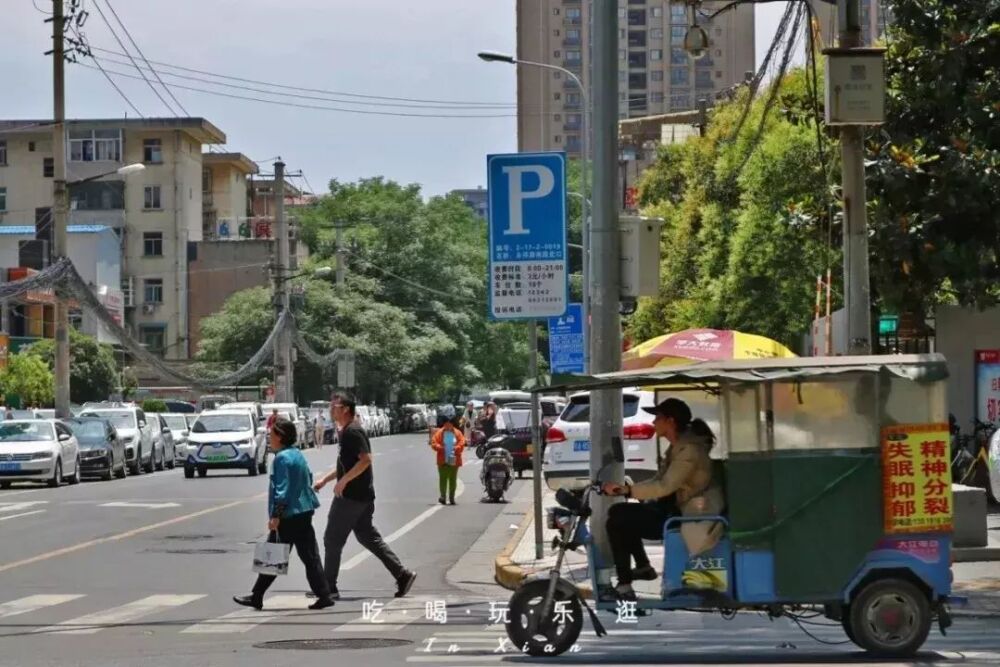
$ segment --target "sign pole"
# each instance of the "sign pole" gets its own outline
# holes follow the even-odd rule
[[[541,560],[544,556],[544,542],[542,518],[542,463],[539,415],[540,409],[540,398],[538,392],[532,392],[531,397],[531,416],[533,477],[534,532],[535,540],[535,560]],[[538,361],[538,345],[537,324],[536,320],[530,320],[528,324],[529,330],[529,348],[530,352],[529,367],[529,372],[536,388],[539,384]]]

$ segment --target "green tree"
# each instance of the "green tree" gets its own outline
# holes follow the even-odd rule
[[[8,359],[7,367],[0,374],[0,386],[5,396],[17,395],[20,399],[22,406],[33,405],[51,405],[54,399],[54,376],[43,359],[27,350],[23,350],[17,354],[11,355]]]
[[[162,413],[168,411],[165,402],[159,399],[145,399],[142,404],[142,409],[144,412],[155,413]]]
[[[109,345],[98,343],[95,338],[71,328],[70,333],[70,401],[77,403],[105,400],[118,388],[119,382],[118,370],[113,350]],[[51,339],[43,339],[27,347],[26,351],[39,357],[46,362],[50,370],[54,370],[55,356],[55,342]]]

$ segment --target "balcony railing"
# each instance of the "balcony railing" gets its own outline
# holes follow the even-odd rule
[[[563,62],[563,67],[573,70],[582,68],[582,59],[565,59]]]
[[[582,38],[571,38],[567,37],[563,39],[562,43],[564,47],[576,47],[582,45]]]
[[[563,126],[564,131],[580,131],[582,128],[582,122],[566,122]]]
[[[565,17],[563,21],[564,25],[573,26],[578,26],[582,24],[582,17]]]
[[[577,110],[582,107],[582,103],[579,101],[566,101],[564,104],[564,108],[568,110]]]

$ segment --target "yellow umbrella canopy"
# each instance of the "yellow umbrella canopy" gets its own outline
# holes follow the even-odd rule
[[[701,361],[715,361],[733,359],[774,358],[788,358],[798,356],[782,344],[767,337],[730,330],[700,329],[689,329],[679,332],[665,334],[646,341],[626,351],[622,357],[623,370],[630,370],[677,364],[692,360]]]

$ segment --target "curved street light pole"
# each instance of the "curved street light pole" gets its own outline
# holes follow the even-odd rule
[[[582,271],[583,291],[582,299],[584,362],[584,374],[590,374],[590,293],[589,286],[591,241],[590,237],[589,162],[589,145],[588,118],[590,111],[589,95],[580,78],[569,69],[546,63],[518,59],[506,54],[491,52],[479,52],[478,57],[487,62],[501,62],[517,66],[521,65],[561,72],[573,80],[580,92],[583,105],[581,154],[582,158],[581,172],[582,190],[581,198],[583,203],[582,237],[583,253]]]

